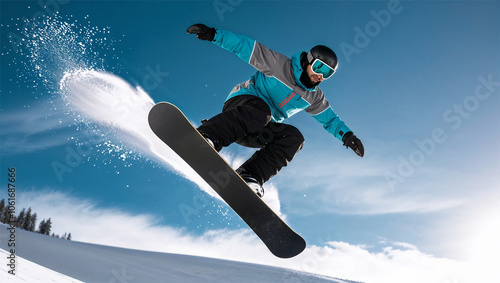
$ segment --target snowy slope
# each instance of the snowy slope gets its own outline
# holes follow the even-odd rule
[[[104,246],[64,240],[16,229],[16,256],[18,260],[16,268],[16,276],[9,275],[6,270],[7,244],[8,231],[6,225],[0,224],[0,248],[4,250],[1,255],[0,273],[0,281],[5,282],[5,278],[10,279],[6,282],[79,282],[78,280],[89,282],[222,282],[327,282],[350,283],[347,281],[274,267],[208,258],[173,254],[149,252]]]
[[[61,282],[83,282],[54,271],[32,262],[22,258],[17,258],[17,265],[21,267],[19,272],[17,272],[13,275],[8,273],[9,269],[4,263],[0,267],[0,282],[27,282],[32,283]],[[0,258],[5,259],[11,254],[6,251],[0,248]]]

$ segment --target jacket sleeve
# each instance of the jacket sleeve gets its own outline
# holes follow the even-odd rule
[[[333,108],[329,107],[323,112],[319,114],[313,116],[316,120],[322,124],[325,129],[332,134],[338,139],[342,141],[344,134],[351,131],[332,109]]]
[[[277,65],[283,62],[289,61],[290,59],[280,53],[274,51],[246,36],[237,34],[226,30],[217,29],[213,42],[215,44],[235,54],[243,60],[251,65],[259,71],[269,76],[274,75]]]
[[[345,124],[333,110],[330,105],[328,101],[324,96],[320,89],[317,94],[319,99],[309,107],[305,111],[313,116],[317,121],[323,125],[324,129],[332,134],[341,141],[346,132],[351,132],[350,128]]]

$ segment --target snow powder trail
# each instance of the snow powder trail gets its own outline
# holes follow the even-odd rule
[[[117,157],[127,165],[133,160],[153,159],[164,166],[198,185],[204,191],[213,197],[221,199],[201,177],[156,136],[151,130],[147,121],[149,111],[155,103],[140,85],[134,86],[122,78],[106,70],[106,60],[119,61],[120,52],[113,47],[113,41],[109,27],[98,28],[88,23],[77,22],[70,16],[65,20],[57,14],[51,17],[45,16],[40,19],[23,19],[25,41],[20,41],[17,51],[22,59],[16,62],[29,72],[19,72],[18,79],[21,83],[33,84],[34,89],[46,89],[51,98],[49,103],[55,111],[50,115],[63,115],[60,119],[61,123],[72,122],[78,131],[73,138],[79,147],[94,148],[104,160],[108,154]],[[283,217],[277,189],[271,184],[267,186],[264,201],[277,213]],[[235,158],[223,154],[224,158],[235,167]],[[112,66],[111,70],[120,66]]]

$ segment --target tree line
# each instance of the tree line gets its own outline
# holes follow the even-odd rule
[[[31,207],[26,210],[24,207],[17,216],[13,216],[6,205],[5,199],[0,200],[0,201],[0,222],[7,224],[12,224],[16,227],[28,231],[38,233],[68,240],[72,239],[71,233],[66,233],[62,236],[57,235],[51,231],[52,227],[52,222],[51,218],[46,219],[48,220],[43,219],[39,224],[37,229],[37,212],[32,212]]]

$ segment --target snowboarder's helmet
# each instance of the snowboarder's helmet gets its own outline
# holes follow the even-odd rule
[[[308,63],[311,64],[313,72],[318,74],[322,74],[324,79],[331,77],[335,72],[338,65],[338,60],[336,55],[334,51],[327,47],[323,45],[317,45],[311,49],[307,55]]]

